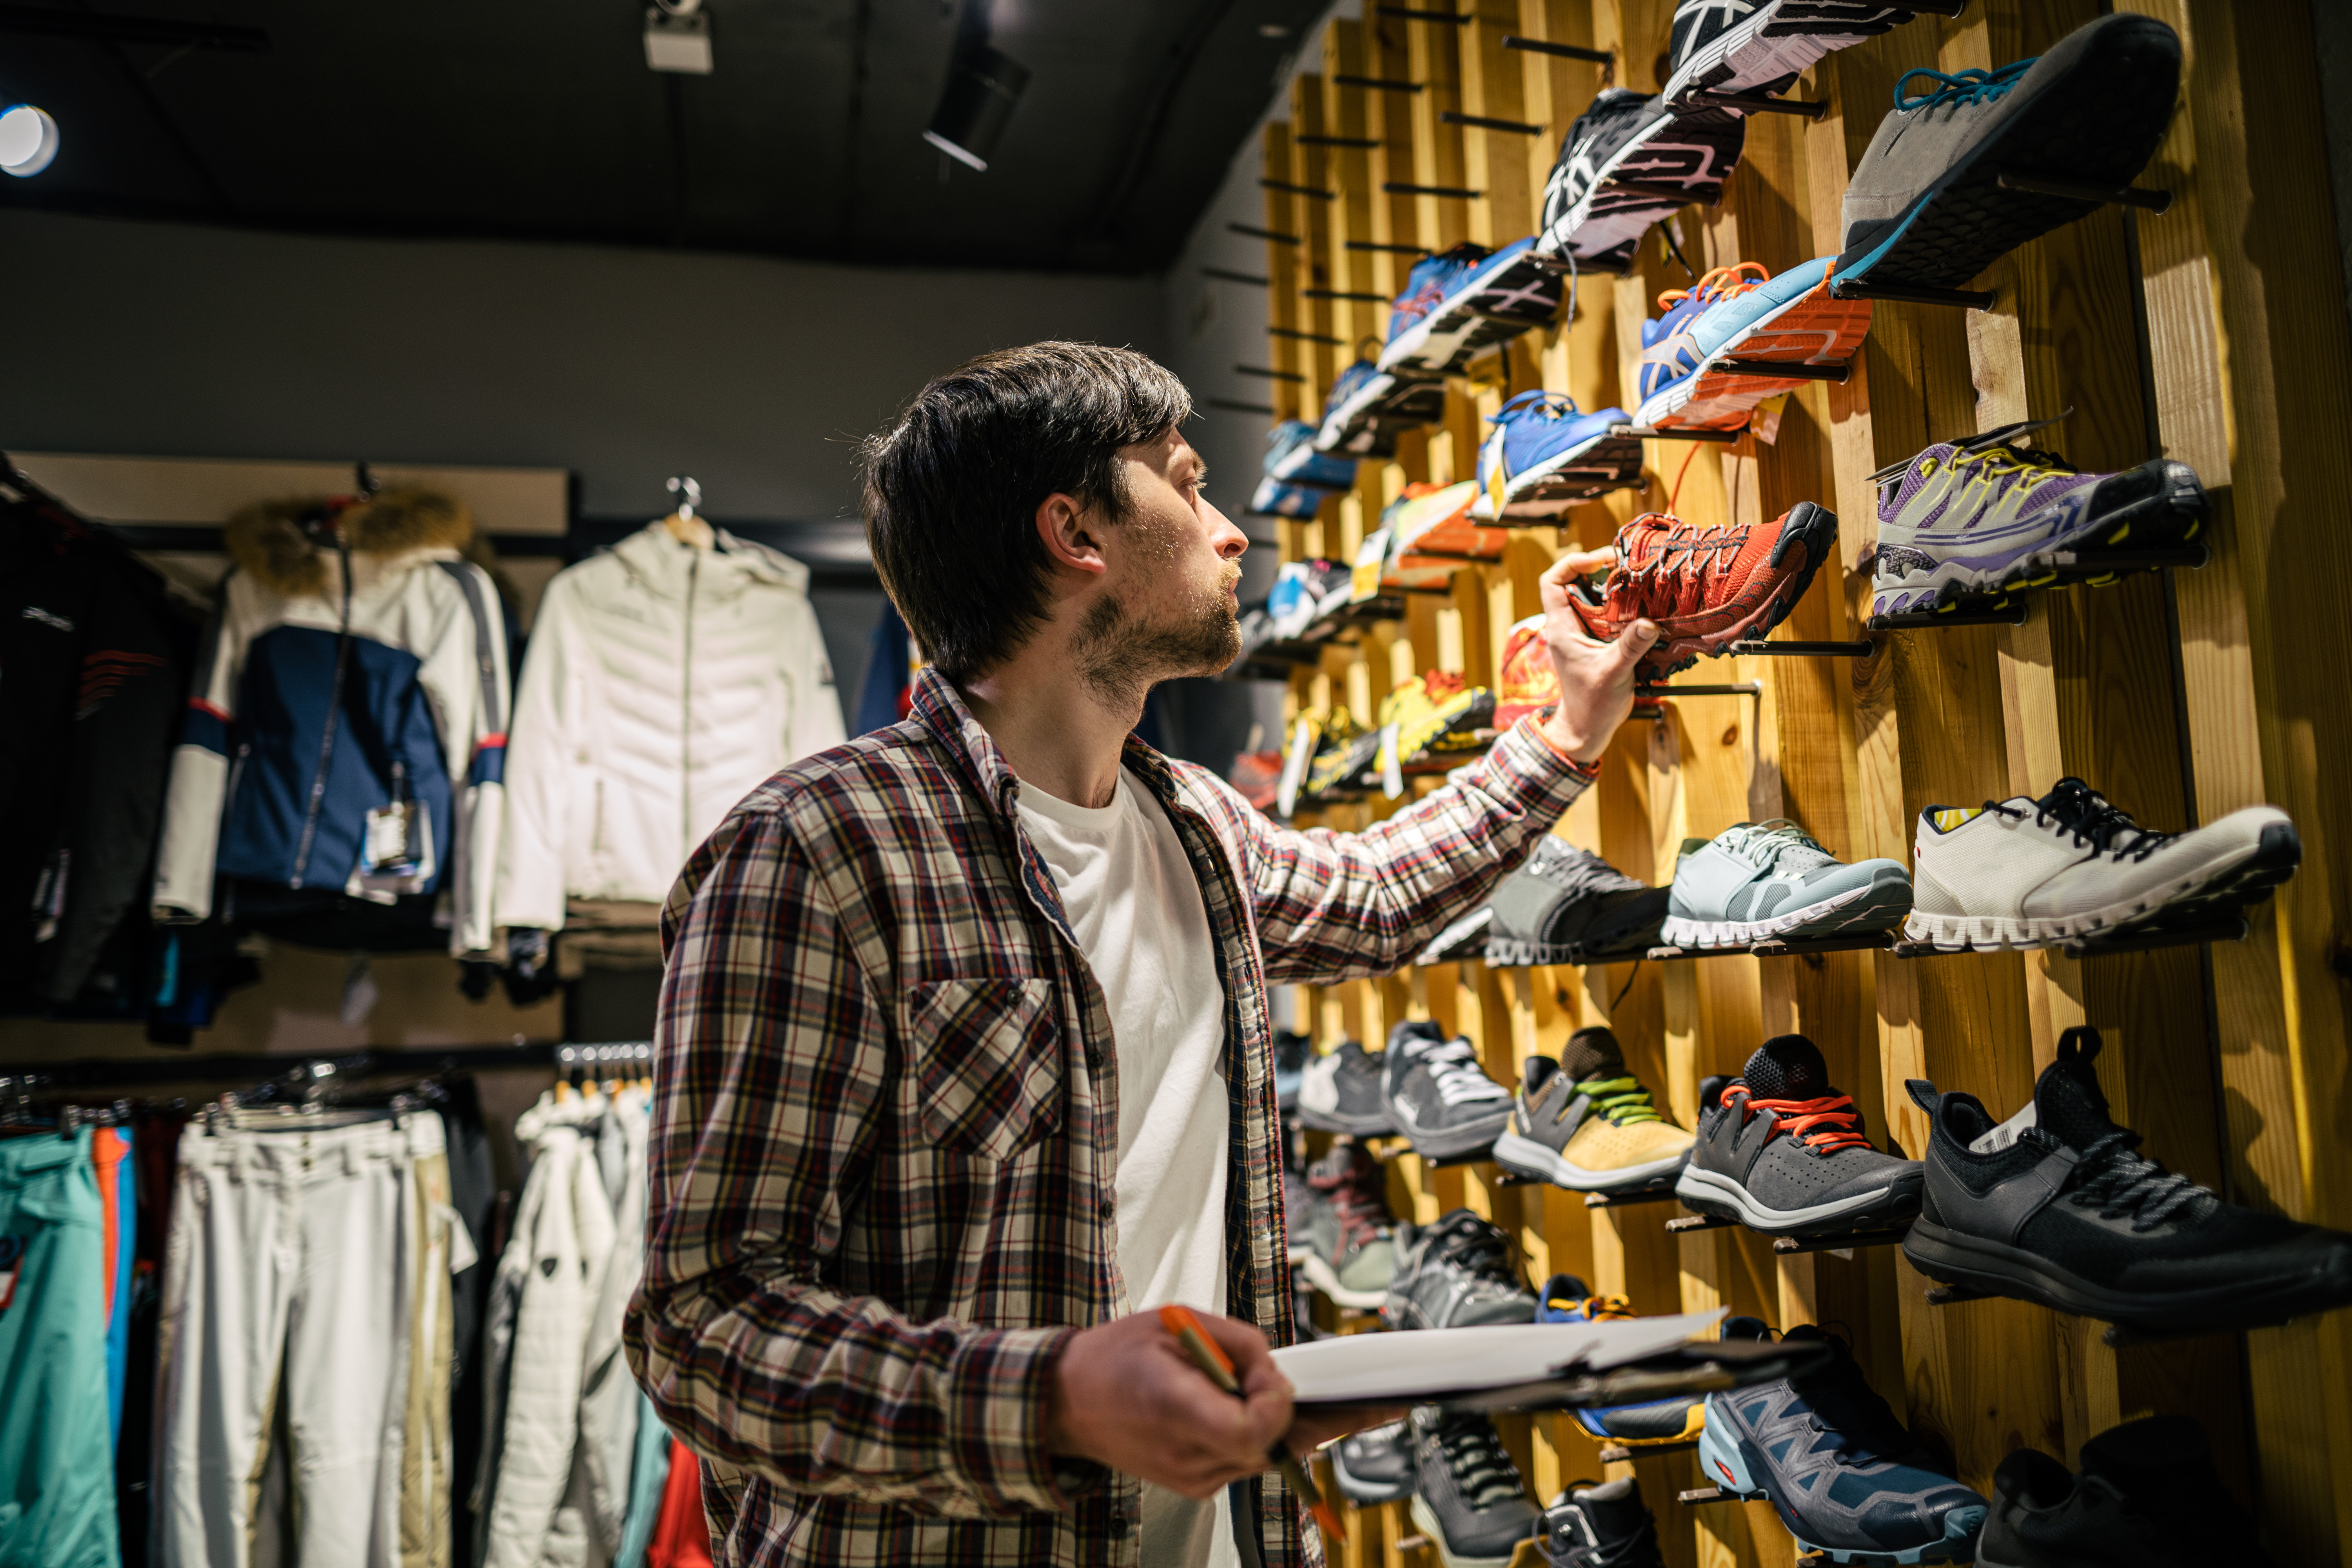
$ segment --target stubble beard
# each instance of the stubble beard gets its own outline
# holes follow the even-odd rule
[[[1238,578],[1238,568],[1229,568],[1217,582],[1158,624],[1146,624],[1119,598],[1107,593],[1084,614],[1070,647],[1076,672],[1098,700],[1113,710],[1139,709],[1151,686],[1171,678],[1220,674],[1239,656],[1241,642],[1232,585]]]

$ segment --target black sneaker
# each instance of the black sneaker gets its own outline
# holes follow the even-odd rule
[[[1314,1286],[1339,1305],[1376,1310],[1383,1304],[1395,1266],[1394,1221],[1385,1200],[1386,1173],[1360,1144],[1337,1143],[1306,1173],[1299,1226],[1292,1233],[1294,1260]]]
[[[1415,1483],[1410,1505],[1411,1518],[1434,1547],[1444,1568],[1507,1568],[1517,1542],[1534,1534],[1540,1515],[1527,1497],[1519,1475],[1489,1417],[1478,1413],[1443,1413],[1426,1405],[1413,1410]]]
[[[2254,1523],[2224,1489],[2211,1462],[2206,1434],[2195,1421],[2177,1415],[2137,1420],[2103,1433],[2083,1445],[2081,1477],[2037,1449],[2022,1448],[2007,1455],[1994,1473],[1992,1509],[1978,1545],[1979,1568],[2204,1568],[2226,1563],[2235,1568],[2275,1568],[2258,1543]]]
[[[1574,258],[1579,266],[1620,272],[1630,266],[1634,247],[1654,222],[1693,203],[1714,204],[1737,163],[1744,145],[1745,120],[1730,111],[1712,110],[1675,116],[1660,100],[1625,89],[1605,89],[1570,128],[1547,185],[1537,251],[1541,255]]]
[[[1508,1128],[1496,1140],[1495,1159],[1507,1172],[1578,1191],[1629,1192],[1654,1185],[1676,1176],[1690,1154],[1694,1136],[1660,1115],[1648,1090],[1627,1072],[1619,1043],[1610,1029],[1595,1026],[1578,1030],[1565,1042],[1560,1058],[1528,1057]]]
[[[1412,960],[1412,967],[1484,957],[1493,914],[1491,904],[1484,904],[1442,929]]]
[[[1392,1330],[1436,1329],[1534,1322],[1537,1302],[1525,1284],[1505,1232],[1466,1207],[1453,1209],[1430,1226],[1401,1226],[1396,1237],[1396,1267],[1381,1310],[1384,1325]]]
[[[1486,1075],[1466,1037],[1445,1038],[1438,1026],[1424,1019],[1401,1024],[1391,1032],[1385,1055],[1383,1093],[1393,1129],[1410,1139],[1417,1154],[1439,1160],[1472,1157],[1488,1151],[1509,1122],[1513,1104],[1510,1091]]]
[[[1919,68],[1896,83],[1896,108],[1882,121],[1843,196],[1843,245],[1832,279],[1950,289],[1964,285],[1992,261],[2028,240],[2091,213],[2098,201],[2002,187],[2001,174],[2096,188],[2126,187],[2139,174],[2161,142],[2179,92],[2181,56],[2179,36],[2159,20],[2126,13],[2108,15],[2069,34],[2046,54],[1989,72],[1973,68],[1951,75]]]
[[[1412,1493],[1414,1479],[1414,1446],[1410,1422],[1402,1420],[1350,1435],[1330,1448],[1334,1476],[1341,1495],[1360,1507],[1403,1500]]]
[[[2067,1029],[2028,1107],[1998,1124],[1975,1097],[1912,1079],[1907,1088],[1933,1119],[1924,1208],[1903,1246],[1910,1263],[1932,1279],[2161,1334],[2252,1328],[2352,1303],[2352,1236],[2238,1206],[2134,1152],[2140,1136],[2113,1122],[2092,1066],[2102,1043],[2095,1028]]]
[[[1675,1190],[1683,1204],[1699,1213],[1731,1218],[1766,1235],[1803,1235],[1843,1233],[1897,1224],[1918,1213],[1923,1177],[1919,1163],[1877,1151],[1864,1131],[1864,1118],[1850,1098],[1831,1087],[1820,1051],[1803,1036],[1787,1035],[1769,1041],[1749,1058],[1739,1079],[1703,1082],[1697,1142]]]
[[[1310,1058],[1304,1067],[1297,1104],[1298,1120],[1305,1127],[1363,1137],[1391,1135],[1396,1129],[1382,1095],[1383,1062],[1379,1056],[1367,1052],[1360,1042],[1349,1039],[1324,1056]]]
[[[1490,900],[1485,960],[1489,966],[1601,963],[1641,958],[1657,941],[1672,891],[1630,879],[1598,856],[1547,834],[1525,863],[1499,884]]]
[[[1854,45],[1912,19],[1914,11],[1862,0],[1760,0],[1747,5],[1724,4],[1724,0],[1679,0],[1672,29],[1672,71],[1659,96],[1667,103],[1681,106],[1696,91],[1774,95],[1788,88],[1798,75],[1829,53]]]
[[[1278,1112],[1286,1115],[1295,1110],[1305,1067],[1312,1055],[1311,1042],[1307,1035],[1288,1029],[1277,1029],[1273,1041],[1274,1076]]]
[[[1602,1485],[1576,1483],[1559,1496],[1542,1516],[1537,1536],[1545,1563],[1551,1568],[1664,1568],[1654,1521],[1642,1500],[1637,1479],[1628,1476]]]

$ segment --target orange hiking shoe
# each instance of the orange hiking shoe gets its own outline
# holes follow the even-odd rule
[[[1600,588],[1587,581],[1570,584],[1570,605],[1591,637],[1612,641],[1638,617],[1657,623],[1663,635],[1643,661],[1639,675],[1651,681],[1691,666],[1702,656],[1718,657],[1729,643],[1765,637],[1795,605],[1828,553],[1837,532],[1835,514],[1814,503],[1802,501],[1779,519],[1763,525],[1697,527],[1665,514],[1646,513],[1623,525],[1617,537],[1618,563]]]
[[[1515,624],[1507,635],[1497,676],[1493,726],[1498,731],[1508,730],[1528,713],[1556,704],[1559,699],[1557,679],[1542,633],[1544,616],[1540,613]]]

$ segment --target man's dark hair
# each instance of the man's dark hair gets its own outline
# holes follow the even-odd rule
[[[1049,494],[1065,493],[1119,521],[1129,511],[1115,458],[1119,447],[1155,440],[1191,416],[1191,395],[1172,373],[1133,350],[1076,342],[1049,342],[985,353],[931,381],[893,423],[864,443],[864,515],[871,553],[884,584],[928,658],[951,681],[974,678],[1013,653],[1045,617],[1051,561],[1034,526],[1036,509]]]

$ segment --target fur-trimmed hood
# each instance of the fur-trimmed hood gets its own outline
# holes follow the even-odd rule
[[[300,519],[334,504],[329,498],[303,498],[257,503],[236,513],[225,526],[225,545],[236,566],[276,593],[289,597],[321,595],[328,590],[327,547],[312,541]],[[355,553],[387,558],[427,548],[450,549],[472,559],[478,551],[473,518],[463,502],[440,492],[418,489],[391,489],[341,510],[336,522]]]

